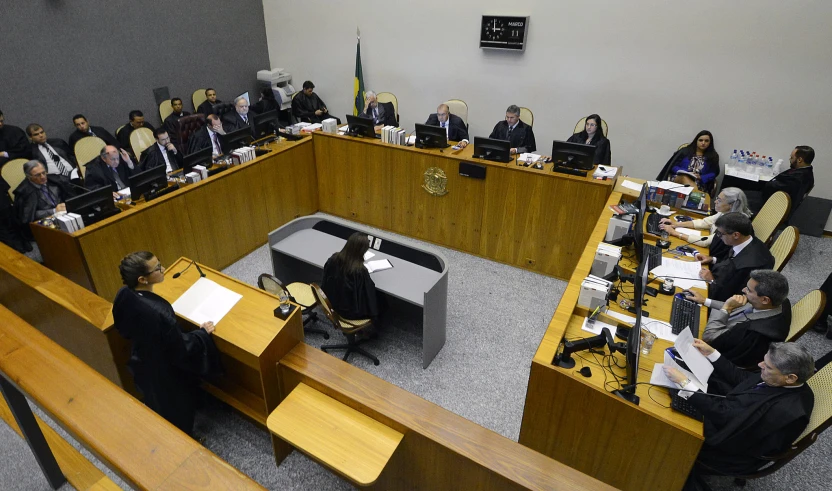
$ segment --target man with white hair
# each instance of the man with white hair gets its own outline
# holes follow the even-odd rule
[[[368,90],[365,94],[365,110],[361,116],[365,118],[372,119],[377,130],[384,126],[398,126],[397,118],[393,104],[390,102],[386,103],[378,102],[376,93]]]
[[[227,113],[223,119],[223,129],[228,133],[242,128],[251,127],[253,124],[253,118],[255,114],[249,108],[249,102],[244,96],[238,96],[234,101],[235,111]]]
[[[26,178],[14,191],[15,198],[14,203],[18,219],[21,224],[27,224],[36,220],[53,215],[57,212],[66,211],[65,200],[75,195],[72,187],[64,176],[53,174],[48,174],[45,165],[37,160],[29,160],[23,167]]]

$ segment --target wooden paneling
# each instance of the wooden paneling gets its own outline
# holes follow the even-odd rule
[[[51,269],[61,275],[94,292],[95,292],[84,257],[78,243],[73,236],[59,230],[45,227],[32,223],[30,228],[36,241],[44,263]]]
[[[318,211],[318,183],[312,143],[307,141],[289,151],[279,153],[266,165],[270,167],[269,171],[263,172],[259,179],[262,183],[264,203],[268,218],[268,233],[273,230],[298,217],[312,214]]]

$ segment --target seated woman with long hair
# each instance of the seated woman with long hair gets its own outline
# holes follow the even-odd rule
[[[698,246],[710,246],[717,232],[716,220],[725,213],[734,212],[742,213],[750,218],[751,214],[745,194],[740,188],[731,187],[722,189],[718,196],[714,199],[713,208],[717,213],[702,219],[683,222],[675,222],[666,218],[661,219],[660,224],[661,229],[668,232],[672,236],[677,237],[685,241],[691,241],[697,237],[692,234],[681,233],[675,229],[682,228],[700,230],[708,230],[707,235],[694,243]]]
[[[198,378],[218,376],[223,372],[218,353],[211,336],[215,326],[210,321],[202,324],[199,329],[188,332],[181,331],[171,304],[163,298],[153,292],[153,285],[163,282],[165,269],[152,252],[142,251],[129,254],[122,259],[119,269],[124,284],[115,297],[112,310],[115,327],[122,336],[132,342],[131,356],[127,365],[142,396],[144,404],[186,433],[191,434],[198,397]]]
[[[700,190],[710,193],[713,189],[716,179],[720,172],[719,161],[719,156],[715,149],[714,139],[710,131],[704,130],[698,133],[691,143],[678,150],[665,165],[659,179],[670,179],[677,183],[695,187]]]
[[[364,255],[369,249],[369,240],[368,235],[356,232],[350,236],[342,250],[332,255],[327,261],[324,267],[321,288],[327,296],[332,304],[333,309],[342,317],[349,320],[373,319],[373,325],[378,325],[377,320],[383,309],[383,300],[378,295],[373,281],[369,272],[364,265]]]
[[[610,141],[604,136],[602,126],[602,119],[597,113],[586,117],[584,130],[574,134],[566,141],[569,142],[586,144],[596,146],[595,154],[593,163],[597,165],[610,165],[611,158]]]

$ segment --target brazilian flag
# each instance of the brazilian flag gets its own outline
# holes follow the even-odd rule
[[[354,102],[353,115],[358,115],[362,113],[364,109],[364,101],[365,93],[360,53],[360,35],[357,31],[358,36],[357,41],[357,45],[354,84]]]

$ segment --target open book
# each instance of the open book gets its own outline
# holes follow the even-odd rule
[[[364,263],[364,264],[367,269],[371,273],[375,272],[393,268],[393,265],[386,259],[380,259],[382,260],[368,261]]]

